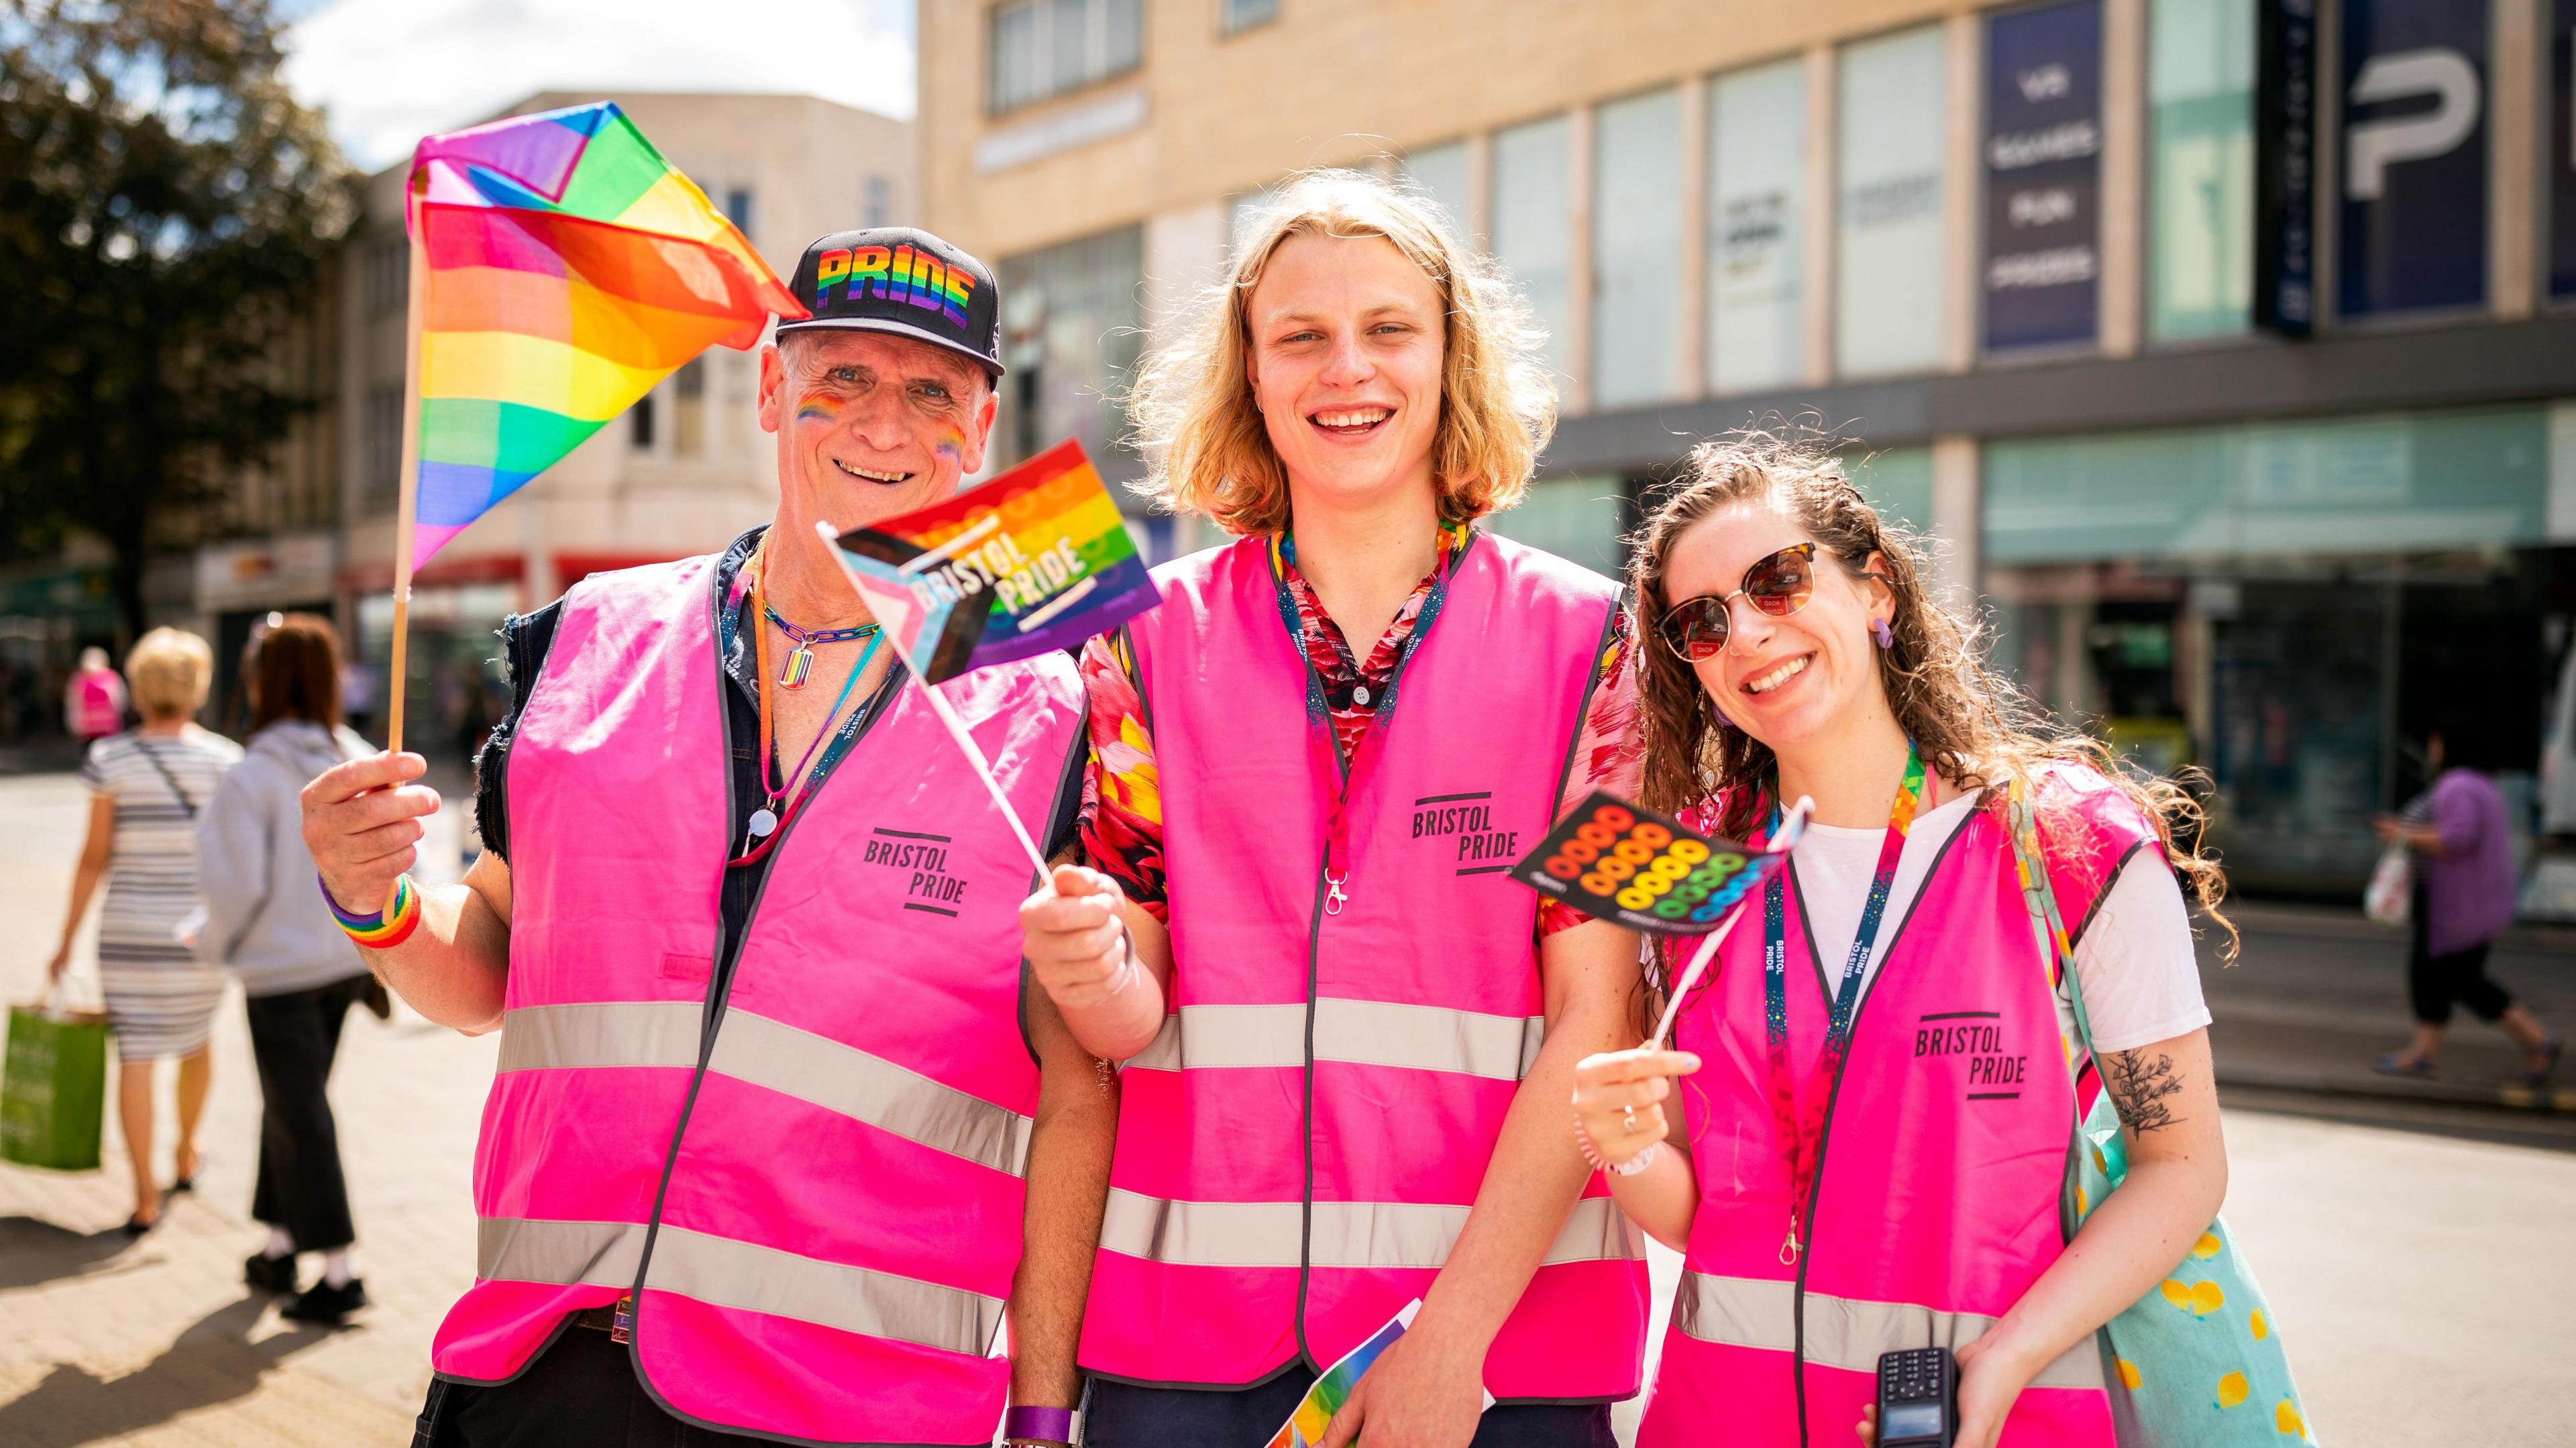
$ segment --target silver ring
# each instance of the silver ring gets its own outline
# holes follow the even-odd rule
[[[1634,1134],[1640,1131],[1640,1126],[1636,1116],[1634,1104],[1623,1106],[1623,1121],[1625,1130],[1630,1134]]]

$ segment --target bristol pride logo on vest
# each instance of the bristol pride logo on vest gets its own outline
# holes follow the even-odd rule
[[[1067,441],[954,498],[837,537],[839,556],[859,593],[912,672],[931,685],[988,665],[1071,648],[1155,605],[1160,596],[1115,504],[1077,442]]]

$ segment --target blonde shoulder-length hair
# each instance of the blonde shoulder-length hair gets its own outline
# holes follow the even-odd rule
[[[1431,279],[1446,317],[1442,410],[1432,456],[1444,522],[1465,523],[1519,503],[1556,419],[1556,393],[1538,356],[1543,337],[1494,264],[1461,245],[1438,209],[1420,192],[1357,171],[1328,169],[1303,172],[1255,212],[1220,284],[1210,289],[1174,331],[1174,340],[1147,359],[1129,399],[1137,440],[1150,465],[1139,491],[1177,511],[1199,512],[1238,536],[1266,533],[1286,526],[1291,511],[1286,476],[1254,401],[1246,365],[1249,301],[1272,256],[1290,236],[1383,237]]]

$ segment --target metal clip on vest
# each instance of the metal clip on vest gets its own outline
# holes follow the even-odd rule
[[[1346,903],[1348,898],[1343,888],[1343,876],[1335,875],[1328,872],[1325,877],[1328,890],[1323,912],[1329,916],[1338,916]]]

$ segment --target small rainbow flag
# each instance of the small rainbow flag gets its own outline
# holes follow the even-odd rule
[[[855,587],[913,673],[925,683],[937,683],[987,665],[1073,647],[1154,606],[1161,598],[1113,500],[1077,442],[1068,441],[950,499],[837,536],[840,556]]]
[[[747,241],[688,178],[668,164],[614,103],[599,102],[425,138],[415,153],[408,194],[413,243],[425,252],[426,283],[417,376],[421,402],[414,567],[426,562],[455,534],[558,460],[712,343],[744,350],[758,342],[771,312],[797,319],[808,315]]]
[[[1349,1401],[1360,1380],[1381,1354],[1404,1334],[1422,1306],[1417,1298],[1319,1377],[1266,1448],[1310,1448],[1323,1439],[1334,1415]]]

